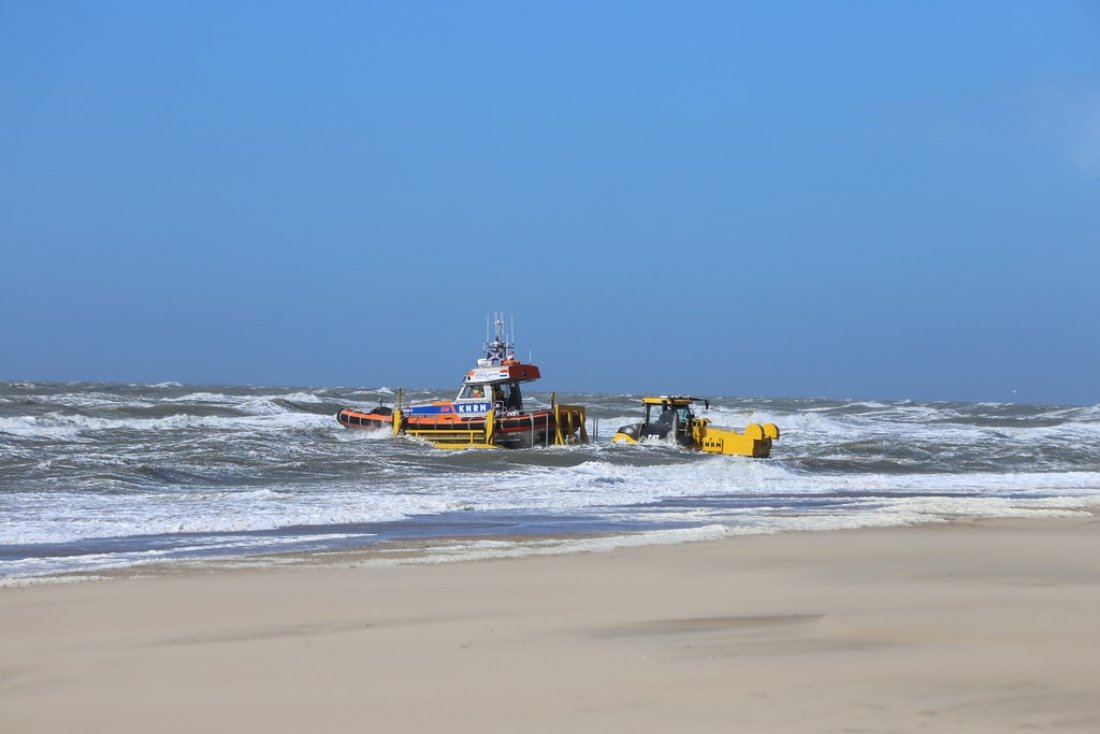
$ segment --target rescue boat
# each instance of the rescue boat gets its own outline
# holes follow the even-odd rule
[[[395,435],[407,435],[426,440],[438,448],[458,449],[471,448],[528,448],[553,445],[588,443],[585,406],[558,404],[552,396],[550,408],[528,411],[524,406],[520,384],[532,382],[541,378],[539,367],[516,360],[512,338],[504,333],[503,320],[497,318],[495,336],[486,342],[484,355],[466,375],[454,400],[404,406],[401,390],[395,407],[380,406],[367,410],[348,407],[341,410],[336,417],[347,428],[388,429]]]

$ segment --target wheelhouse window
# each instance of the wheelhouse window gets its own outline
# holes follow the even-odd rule
[[[458,400],[481,401],[491,401],[494,405],[510,411],[522,411],[522,398],[518,381],[511,381],[506,383],[492,384],[464,384],[458,394]]]
[[[486,396],[486,386],[481,384],[466,384],[460,393],[459,399],[470,400],[483,400]]]

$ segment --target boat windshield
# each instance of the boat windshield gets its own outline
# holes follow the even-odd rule
[[[496,407],[511,411],[522,411],[523,406],[519,383],[515,380],[506,383],[490,384],[465,384],[461,389],[458,395],[457,400],[491,400]]]
[[[460,392],[459,399],[472,400],[478,400],[485,399],[486,395],[486,386],[481,384],[466,384]]]

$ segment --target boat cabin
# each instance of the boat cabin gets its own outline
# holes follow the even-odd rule
[[[455,404],[477,405],[486,404],[485,411],[491,406],[500,413],[518,413],[523,411],[522,395],[518,379],[505,382],[487,383],[464,383],[455,399]]]

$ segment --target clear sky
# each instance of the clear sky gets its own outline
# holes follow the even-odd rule
[[[705,394],[1099,403],[1100,384],[1100,3],[1087,1],[891,2],[473,2],[0,2],[0,379],[453,387],[480,350],[487,311],[514,312],[521,357],[531,351],[549,389],[589,391],[686,391]]]

